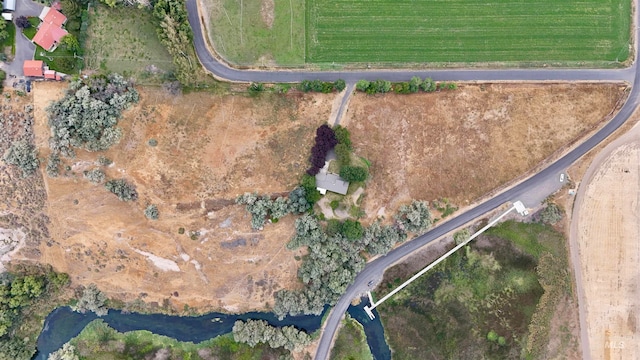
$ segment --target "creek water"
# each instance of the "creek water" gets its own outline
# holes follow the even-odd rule
[[[272,313],[251,312],[242,314],[209,313],[204,315],[194,317],[153,314],[124,313],[114,310],[110,310],[106,316],[101,317],[109,326],[120,332],[139,330],[147,330],[153,333],[173,338],[180,341],[187,341],[198,343],[230,332],[236,320],[247,320],[251,319],[264,320],[274,326],[292,326],[310,333],[319,329],[321,325],[322,315],[287,316],[281,321]],[[37,340],[37,351],[34,360],[46,360],[49,354],[57,350],[64,344],[80,333],[88,323],[98,318],[94,313],[81,314],[73,311],[68,307],[60,307],[51,312],[45,320],[43,329]],[[350,307],[348,312],[351,316],[364,323],[368,343],[376,360],[390,360],[390,353],[384,339],[383,329],[378,317],[377,324],[369,320],[361,307]],[[326,306],[323,315],[328,310]],[[387,353],[383,352],[386,347]]]

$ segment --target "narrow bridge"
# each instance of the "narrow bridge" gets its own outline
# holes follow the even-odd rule
[[[472,235],[466,240],[452,249],[442,256],[421,270],[408,280],[383,297],[383,298],[376,302],[375,303],[370,291],[367,292],[371,305],[366,306],[363,308],[372,321],[375,317],[372,311],[374,309],[418,278],[441,262],[461,248],[465,246],[474,239],[481,234],[494,225],[513,210],[517,210],[520,215],[524,216],[528,215],[528,212],[521,201],[516,201],[511,207],[495,219],[478,231]]]

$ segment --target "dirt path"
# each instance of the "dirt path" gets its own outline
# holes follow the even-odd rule
[[[638,220],[640,188],[640,126],[636,125],[626,134],[609,145],[597,155],[587,171],[579,188],[573,212],[570,236],[571,259],[574,267],[578,295],[583,359],[640,359],[640,334],[638,325],[640,321],[639,271],[637,265],[640,258],[640,229]]]

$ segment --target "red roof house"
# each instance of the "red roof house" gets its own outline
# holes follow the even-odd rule
[[[23,72],[25,76],[39,77],[43,77],[44,71],[44,65],[43,61],[37,60],[26,60],[23,65]]]
[[[48,51],[53,51],[59,42],[61,38],[69,33],[61,27],[67,20],[65,16],[57,10],[53,8],[45,7],[42,11],[40,18],[42,22],[36,34],[33,39],[33,42]]]

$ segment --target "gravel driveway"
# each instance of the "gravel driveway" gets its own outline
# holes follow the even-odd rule
[[[20,29],[17,29],[16,34],[16,50],[14,60],[10,63],[4,64],[3,69],[10,75],[21,76],[23,75],[22,68],[24,61],[33,59],[33,56],[36,48],[34,44],[23,35]],[[16,4],[16,10],[14,13],[14,20],[20,16],[39,16],[44,6],[40,3],[36,3],[30,0],[18,0]]]

